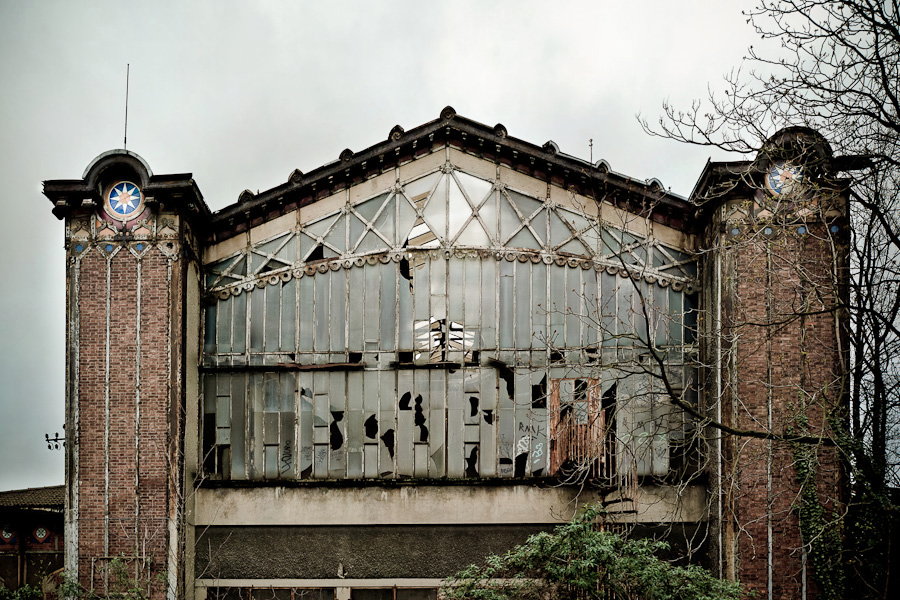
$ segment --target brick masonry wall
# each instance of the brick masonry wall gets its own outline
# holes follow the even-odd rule
[[[797,417],[806,415],[812,435],[828,434],[827,416],[841,403],[841,357],[838,336],[833,268],[836,254],[826,226],[810,224],[808,233],[800,236],[795,226],[774,226],[772,236],[762,234],[763,227],[746,223],[739,236],[724,240],[723,320],[726,347],[723,421],[739,429],[783,433],[799,426]],[[799,489],[791,446],[783,442],[728,436],[725,445],[724,468],[726,548],[738,578],[764,598],[789,598],[817,598],[816,586],[804,556],[796,508]],[[841,506],[841,466],[834,451],[819,447],[818,492],[827,510]]]
[[[145,239],[143,252],[136,255],[126,241],[94,239],[69,269],[70,319],[75,320],[68,353],[73,381],[69,401],[77,403],[77,496],[77,563],[81,584],[100,592],[106,588],[105,568],[111,558],[124,557],[130,574],[135,573],[152,584],[154,598],[165,597],[165,584],[153,576],[169,569],[169,518],[180,518],[180,436],[183,430],[182,371],[183,338],[182,323],[184,284],[182,261],[172,241]],[[112,244],[114,252],[106,251],[107,244]]]

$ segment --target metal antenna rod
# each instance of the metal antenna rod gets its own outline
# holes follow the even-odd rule
[[[130,63],[127,63],[126,72],[126,86],[125,109],[124,136],[123,144],[123,148],[127,150],[127,135],[128,113],[129,86],[130,72]]]
[[[589,140],[589,149],[590,161],[592,165],[593,163],[592,155],[593,145],[593,140],[591,137]]]

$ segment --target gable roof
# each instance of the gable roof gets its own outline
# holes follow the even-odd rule
[[[0,492],[0,509],[6,508],[23,509],[40,509],[63,510],[65,498],[65,485],[56,485],[58,486],[39,487],[5,491]]]
[[[648,215],[652,220],[683,230],[694,230],[694,205],[685,198],[665,190],[659,180],[642,181],[611,171],[605,161],[590,162],[560,152],[551,140],[540,146],[509,136],[502,123],[491,127],[458,115],[449,105],[442,110],[439,118],[407,131],[398,125],[392,128],[387,139],[359,152],[344,149],[338,160],[322,166],[307,174],[295,169],[285,183],[256,194],[245,189],[237,202],[213,214],[207,232],[208,241],[218,241],[309,204],[441,148],[448,146],[598,200],[605,200],[631,212]]]

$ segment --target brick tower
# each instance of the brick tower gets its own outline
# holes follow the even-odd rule
[[[752,163],[709,163],[694,195],[709,211],[706,306],[708,339],[706,363],[712,366],[708,383],[712,419],[750,435],[714,434],[719,459],[711,466],[718,507],[711,517],[717,524],[718,561],[725,575],[749,583],[764,599],[815,598],[821,594],[817,581],[830,576],[828,566],[811,558],[810,532],[801,537],[799,514],[818,503],[826,515],[839,514],[843,496],[841,464],[833,448],[811,440],[831,436],[830,419],[839,419],[846,386],[843,377],[847,355],[839,300],[844,279],[848,230],[845,189],[831,177],[831,153],[826,141],[810,129],[790,128],[776,134]],[[810,438],[799,444],[782,441],[791,435]],[[823,544],[832,531],[816,533],[816,544]]]
[[[104,594],[127,581],[147,588],[153,598],[179,595],[183,577],[181,565],[184,492],[183,456],[186,395],[196,389],[197,335],[184,335],[185,330],[197,331],[199,280],[192,225],[209,212],[190,174],[154,176],[146,162],[131,151],[115,150],[100,155],[87,168],[82,179],[45,181],[44,193],[53,203],[53,213],[64,222],[67,257],[67,359],[66,426],[67,436],[66,567],[85,588]]]

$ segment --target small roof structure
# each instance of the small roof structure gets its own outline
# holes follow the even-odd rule
[[[62,512],[64,508],[65,498],[65,485],[52,486],[20,489],[16,490],[0,491],[0,510],[7,509],[26,510],[31,509],[46,510]]]

